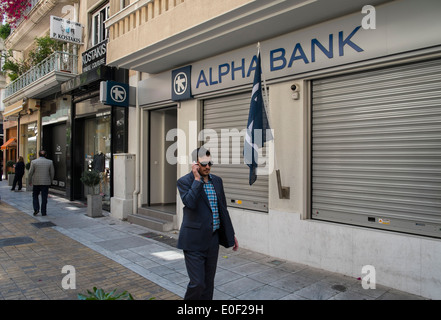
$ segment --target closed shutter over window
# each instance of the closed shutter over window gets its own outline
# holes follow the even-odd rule
[[[223,180],[226,197],[228,206],[267,212],[268,210],[268,175],[259,175],[256,182],[251,186],[249,184],[249,167],[244,163],[243,156],[244,133],[247,125],[251,93],[248,93],[210,99],[204,101],[203,116],[204,129],[210,129],[214,130],[218,138],[218,151],[210,149],[213,157],[217,162],[210,171],[214,174],[220,176]],[[205,142],[209,142],[210,130],[207,130],[205,137]],[[229,163],[224,163],[226,159]],[[206,144],[207,148],[211,145]]]
[[[441,60],[434,60],[312,81],[312,218],[437,237],[441,237]]]

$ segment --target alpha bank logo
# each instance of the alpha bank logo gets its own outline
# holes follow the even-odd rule
[[[177,95],[181,95],[185,93],[187,89],[187,86],[188,82],[187,75],[183,72],[181,72],[177,74],[174,79],[174,91]]]
[[[185,66],[187,67],[180,68],[172,71],[172,100],[177,101],[189,99],[191,98],[191,66]]]
[[[126,92],[125,88],[120,85],[114,85],[111,89],[110,93],[111,97],[112,100],[118,103],[122,103],[125,101],[126,101],[127,92]]]
[[[111,105],[125,107],[129,106],[129,84],[113,81],[102,81],[100,84],[100,100],[103,104],[107,105]]]

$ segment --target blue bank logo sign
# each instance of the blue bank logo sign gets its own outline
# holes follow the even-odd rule
[[[172,100],[177,101],[189,99],[192,97],[191,94],[191,66],[185,66],[187,67],[180,68],[172,71]]]
[[[129,86],[128,84],[112,81],[102,81],[100,85],[100,97],[103,104],[110,105],[127,107],[129,104]]]

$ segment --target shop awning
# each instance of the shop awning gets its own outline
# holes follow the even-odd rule
[[[1,150],[4,150],[10,147],[15,147],[17,146],[16,139],[17,138],[12,138],[10,139],[5,143],[1,146]]]

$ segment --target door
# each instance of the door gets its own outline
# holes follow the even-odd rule
[[[96,187],[95,193],[99,193],[102,197],[103,202],[103,206],[107,211],[110,207],[110,173],[111,149],[111,117],[110,112],[99,117],[86,119],[84,129],[84,170],[96,170],[101,173],[102,179],[100,185]],[[84,197],[94,191],[90,187],[84,187]]]
[[[51,125],[47,125],[43,127],[43,147],[47,152],[48,158],[53,161],[55,173],[52,187],[56,189],[65,190],[66,186],[66,143],[67,139],[66,122],[61,124]]]
[[[167,131],[177,128],[177,107],[173,107],[162,109],[149,111],[149,189],[148,206],[158,210],[175,214],[176,212],[176,191],[177,169],[177,164],[167,161],[166,153],[168,148],[176,141],[166,141]]]

